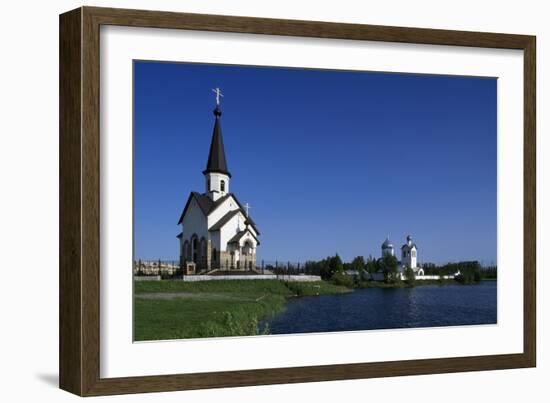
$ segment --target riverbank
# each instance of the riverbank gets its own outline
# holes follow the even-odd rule
[[[439,286],[452,285],[465,285],[476,284],[480,282],[469,282],[461,281],[457,278],[418,279],[411,282],[406,280],[397,279],[391,282],[372,280],[360,280],[359,276],[352,276],[339,273],[335,273],[329,281],[334,284],[344,286],[353,289],[376,288],[410,288],[418,286],[439,285]]]
[[[411,284],[404,281],[400,281],[393,283],[386,283],[382,281],[367,281],[361,282],[356,284],[354,288],[408,288],[420,286],[425,286],[438,285],[442,286],[449,285],[460,285],[462,284],[453,279],[443,279],[441,280],[417,280]]]
[[[383,281],[363,281],[354,285],[354,288],[401,288],[420,287],[430,285],[439,285],[443,286],[448,285],[475,285],[481,282],[475,282],[463,283],[457,280],[453,279],[442,279],[440,280],[416,280],[412,283],[408,283],[407,281],[398,281],[394,283],[387,283]],[[486,280],[489,281],[497,281],[495,280]],[[480,281],[486,281],[485,279]]]
[[[196,282],[162,280],[150,282],[134,282],[134,336],[136,341],[253,335],[270,333],[268,327],[259,325],[261,320],[272,317],[284,311],[287,299],[298,296],[306,296],[340,294],[350,292],[349,288],[323,281],[302,283],[288,282],[277,280],[227,280]]]

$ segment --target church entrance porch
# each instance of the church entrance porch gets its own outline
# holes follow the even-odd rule
[[[249,271],[256,269],[256,249],[254,244],[249,240],[244,241],[241,246],[237,241],[228,245],[227,251],[221,251],[216,248],[211,246],[211,242],[197,236],[192,236],[190,240],[187,240],[182,243],[182,252],[180,260],[180,264],[182,268],[191,263],[195,264],[197,274],[199,274],[213,270],[226,270]]]
[[[247,270],[251,270],[255,268],[256,264],[255,251],[254,247],[251,242],[247,240],[241,248],[241,258],[243,266],[243,268]]]
[[[245,245],[241,246],[237,243],[230,243],[227,251],[221,251],[217,252],[216,260],[212,259],[211,264],[211,269],[217,269],[226,271],[229,270],[245,271],[254,270],[256,267],[256,258],[255,249],[252,243],[245,243]]]

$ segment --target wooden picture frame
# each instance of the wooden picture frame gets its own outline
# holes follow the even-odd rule
[[[320,381],[532,367],[536,366],[536,163],[535,116],[536,107],[535,82],[536,41],[534,36],[317,22],[101,8],[83,7],[60,15],[60,312],[60,388],[82,396],[101,395]],[[498,355],[315,366],[116,378],[100,378],[99,258],[100,230],[99,113],[100,109],[99,84],[100,25],[111,25],[326,38],[509,49],[519,49],[524,51],[524,246],[524,302],[523,353]]]

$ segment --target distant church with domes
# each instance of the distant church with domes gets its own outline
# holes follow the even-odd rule
[[[406,243],[401,246],[401,256],[400,267],[402,272],[407,268],[411,268],[415,273],[415,274],[420,276],[424,275],[424,270],[417,265],[417,257],[418,249],[416,245],[413,241],[411,236],[409,234],[406,238]],[[381,256],[383,257],[388,255],[395,256],[394,246],[390,240],[388,235],[385,240],[381,246]]]
[[[256,249],[260,245],[258,228],[250,216],[248,203],[244,206],[230,190],[231,175],[227,164],[222,135],[221,123],[220,90],[216,87],[216,106],[213,112],[215,117],[212,138],[206,167],[203,172],[205,183],[205,193],[191,192],[186,202],[178,222],[182,229],[178,235],[180,254],[180,267],[188,267],[190,262],[197,273],[205,273],[215,269],[232,270],[251,270],[256,268]]]

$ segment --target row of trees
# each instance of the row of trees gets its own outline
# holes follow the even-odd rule
[[[424,263],[423,268],[426,275],[438,275],[442,276],[453,275],[460,271],[460,275],[456,277],[456,280],[462,283],[476,283],[485,278],[496,278],[496,266],[484,269],[478,261],[462,261],[464,262],[453,263],[449,263],[442,265],[437,265],[433,263]]]
[[[482,271],[481,271],[483,279],[492,279],[496,280],[497,278],[497,266],[488,266],[486,267],[482,267]]]
[[[352,270],[357,271],[360,279],[370,277],[366,275],[382,272],[384,276],[384,281],[388,283],[394,283],[400,280],[398,268],[399,261],[393,256],[387,255],[380,259],[376,259],[370,256],[366,259],[362,256],[358,256],[348,263],[344,263],[338,254],[335,254],[319,261],[309,261],[305,263],[306,272],[319,274],[325,280],[333,280],[335,279],[343,281],[342,277],[345,271]],[[405,275],[407,282],[414,282],[414,271],[410,268],[405,271]]]
[[[343,273],[344,269],[344,264],[342,260],[338,254],[335,254],[319,261],[307,261],[304,266],[306,273],[311,273],[319,275],[325,280],[329,280],[333,277],[335,273]]]
[[[357,256],[350,262],[343,262],[339,255],[335,254],[319,261],[310,261],[306,262],[304,267],[306,272],[319,275],[325,280],[339,280],[344,281],[343,276],[346,271],[353,270],[358,272],[358,278],[361,279],[371,277],[366,274],[383,273],[385,283],[394,283],[401,281],[398,269],[399,263],[395,256],[387,255],[382,258],[376,259],[370,256],[366,259],[362,256]],[[455,279],[462,283],[475,283],[480,281],[485,278],[496,278],[496,266],[492,267],[483,268],[478,261],[466,261],[455,263],[449,263],[442,265],[437,265],[433,263],[424,263],[422,266],[426,275],[447,276],[451,276],[458,272],[461,274]],[[410,284],[414,283],[415,279],[415,273],[411,268],[407,268],[404,273],[405,281]]]

